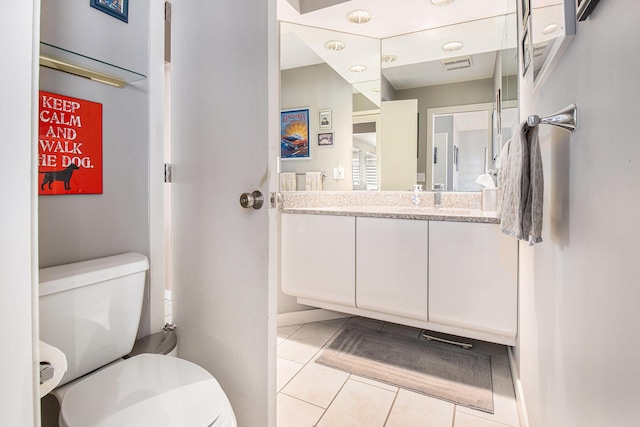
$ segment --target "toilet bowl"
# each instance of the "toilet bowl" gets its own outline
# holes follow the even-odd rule
[[[68,369],[59,386],[52,393],[60,404],[59,424],[64,427],[113,426],[143,426],[236,427],[236,419],[226,395],[214,377],[198,365],[182,359],[160,354],[139,354],[123,359],[132,349],[139,323],[148,259],[143,255],[131,253],[111,257],[40,269],[40,339],[60,349],[67,358]]]

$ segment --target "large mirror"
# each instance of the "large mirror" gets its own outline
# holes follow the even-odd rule
[[[510,131],[511,116],[517,119],[518,79],[516,0],[470,0],[408,2],[401,7],[393,2],[357,0],[345,1],[278,0],[278,14],[281,32],[281,109],[310,108],[309,159],[280,159],[280,172],[296,175],[298,190],[304,190],[306,172],[323,172],[325,177],[322,184],[323,190],[409,190],[417,183],[430,190],[434,182],[434,164],[433,125],[428,118],[428,110],[443,107],[462,110],[473,104],[487,104],[487,132],[480,149],[469,150],[477,159],[466,158],[474,169],[463,173],[467,176],[491,171],[502,144]],[[349,12],[366,9],[372,15],[368,23],[352,23],[347,18]],[[319,112],[331,110],[331,129],[320,128]],[[318,133],[333,132],[333,145],[318,145]],[[480,191],[474,177],[472,184],[457,191]],[[367,18],[360,14],[354,20],[363,22]]]

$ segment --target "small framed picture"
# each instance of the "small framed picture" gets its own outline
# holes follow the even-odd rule
[[[318,133],[318,135],[317,142],[319,147],[332,147],[334,144],[334,132],[320,132],[322,133]]]
[[[321,129],[331,129],[332,127],[332,122],[331,111],[330,109],[326,109],[324,110],[320,110],[319,113],[319,121],[318,121],[320,130]]]
[[[118,19],[128,24],[128,6],[129,0],[90,0],[90,6],[97,9]]]
[[[576,16],[578,21],[583,21],[586,19],[596,6],[599,0],[576,0]]]
[[[532,43],[530,35],[530,25],[527,25],[524,30],[523,36],[521,42],[522,71],[523,78],[526,74],[532,62],[533,54],[533,50]]]

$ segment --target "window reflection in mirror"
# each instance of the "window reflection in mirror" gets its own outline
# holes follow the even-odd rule
[[[379,112],[374,112],[370,113],[366,113],[354,114],[353,120],[352,177],[354,190],[364,190],[373,191],[378,190],[379,186],[378,179],[378,157],[376,148],[379,128]]]

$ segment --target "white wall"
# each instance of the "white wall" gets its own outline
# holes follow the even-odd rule
[[[40,88],[46,91],[101,103],[103,108],[103,195],[39,196],[40,224],[40,267],[44,267],[131,251],[136,251],[148,255],[149,250],[148,213],[148,155],[149,135],[148,108],[148,81],[144,80],[119,89],[61,72],[41,68]],[[42,41],[148,75],[149,23],[149,2],[129,2],[129,22],[125,23],[91,7],[88,2],[79,6],[75,0],[43,0],[41,21]]]
[[[640,35],[637,0],[601,1],[589,19],[577,24],[577,34],[539,94],[532,95],[531,76],[522,82],[521,99],[522,117],[532,114],[547,115],[573,103],[578,105],[578,129],[571,135],[549,126],[540,126],[540,137],[545,183],[543,242],[532,249],[521,244],[520,331],[517,349],[518,367],[531,427],[640,426],[640,407],[637,402],[640,388],[640,342],[637,338],[640,325],[640,227],[637,220],[640,207],[640,146],[637,129],[640,94],[640,57],[637,46]]]
[[[3,100],[0,104],[0,197],[2,203],[0,210],[0,303],[0,322],[3,326],[4,349],[0,354],[0,364],[3,368],[1,383],[0,414],[3,425],[24,427],[38,425],[38,397],[35,392],[35,371],[33,340],[35,327],[32,316],[33,306],[37,297],[37,285],[35,239],[36,202],[32,182],[34,167],[35,134],[37,130],[34,119],[37,86],[33,83],[37,78],[37,68],[34,64],[36,56],[35,51],[39,31],[37,27],[39,8],[39,1],[23,1],[3,3],[3,12],[0,16],[0,45],[5,56],[0,84]]]
[[[310,159],[281,160],[281,172],[300,172],[323,171],[328,173],[323,183],[323,190],[329,191],[352,190],[351,172],[352,146],[352,86],[326,64],[313,65],[315,66],[302,67],[281,72],[281,109],[288,109],[310,107]],[[317,147],[317,132],[325,131],[318,128],[318,113],[319,109],[332,109],[332,129],[327,129],[334,132],[334,147]],[[343,166],[345,179],[339,180],[333,180],[333,169],[339,165]],[[304,176],[298,180],[298,190],[304,190]]]
[[[149,79],[132,83],[121,89],[94,82],[83,78],[41,67],[40,90],[101,103],[103,108],[103,193],[98,195],[64,195],[39,197],[39,266],[44,267],[128,252],[138,252],[149,256],[150,235],[149,230]],[[41,40],[148,76],[149,72],[149,1],[129,2],[129,22],[125,23],[91,7],[88,2],[79,5],[75,0],[42,0]],[[149,288],[147,288],[139,335],[147,335],[150,331]]]

